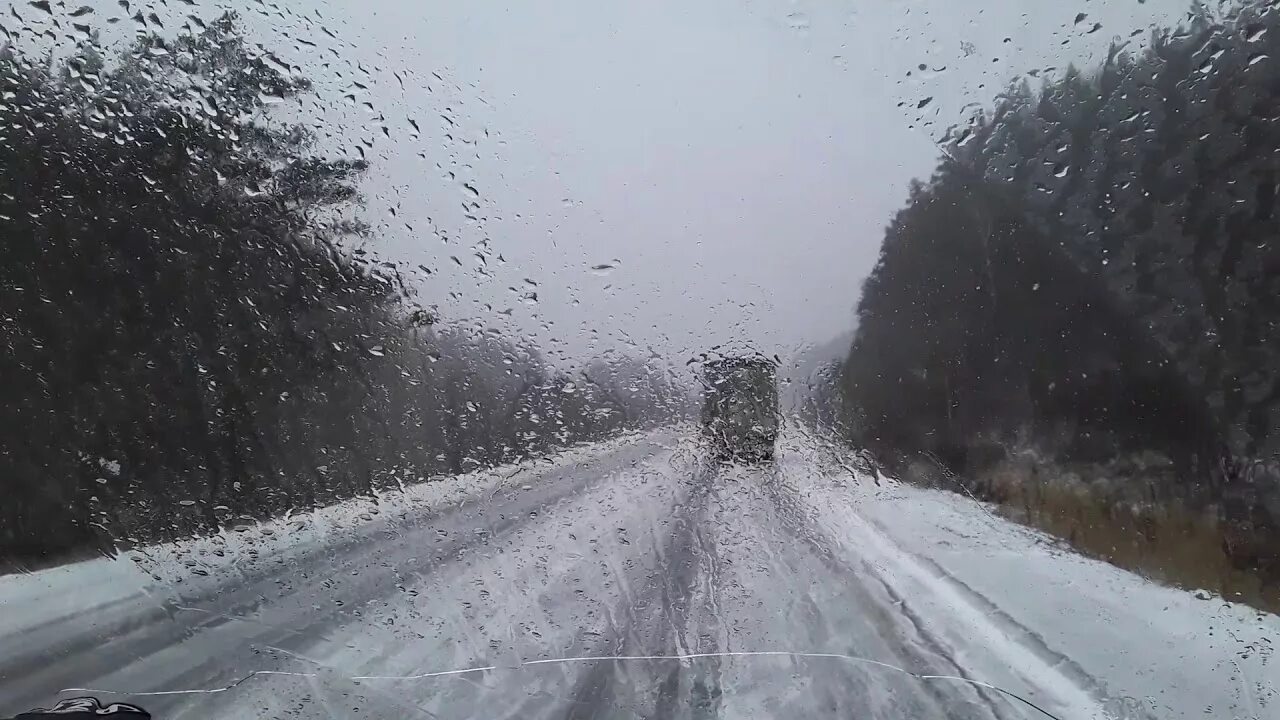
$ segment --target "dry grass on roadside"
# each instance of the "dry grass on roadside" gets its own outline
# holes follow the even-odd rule
[[[1161,505],[1112,502],[1082,484],[1030,479],[1025,466],[1005,466],[995,468],[984,477],[1005,516],[1052,534],[1083,553],[1163,583],[1187,589],[1206,589],[1234,602],[1242,602],[1274,612],[1280,612],[1280,587],[1264,587],[1258,574],[1233,567],[1223,550],[1223,532],[1214,511],[1192,511],[1175,500]]]

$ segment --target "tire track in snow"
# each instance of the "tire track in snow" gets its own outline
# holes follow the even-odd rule
[[[688,494],[677,510],[668,536],[655,547],[657,571],[646,580],[644,593],[613,612],[627,620],[605,644],[609,649],[596,655],[661,655],[686,654],[700,645],[689,643],[689,610],[700,575],[699,548],[706,545],[703,526],[708,492],[715,475],[715,468],[703,462],[687,480]],[[683,694],[701,694],[704,705],[718,696],[718,686],[709,688],[696,682],[687,688],[680,665],[646,661],[604,661],[591,664],[575,686],[564,719],[575,720],[616,717],[626,708],[639,717],[679,718]]]

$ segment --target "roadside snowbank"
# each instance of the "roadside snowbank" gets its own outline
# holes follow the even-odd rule
[[[989,507],[953,493],[923,489],[882,478],[878,487],[870,478],[825,469],[801,443],[788,443],[783,459],[799,498],[819,527],[848,552],[860,556],[903,600],[904,610],[916,614],[936,638],[954,650],[957,663],[976,678],[1022,693],[1067,717],[1169,718],[1194,717],[1270,718],[1280,716],[1280,668],[1271,659],[1280,638],[1280,617],[1206,595],[1165,587],[1105,563],[1064,550],[1054,538],[994,515]]]
[[[385,492],[373,497],[357,497],[327,507],[223,531],[209,536],[136,548],[114,559],[102,558],[54,567],[31,573],[0,576],[0,640],[36,625],[84,613],[86,624],[109,623],[135,606],[155,607],[174,604],[193,593],[214,591],[231,577],[268,575],[308,554],[325,551],[337,542],[360,542],[374,534],[391,530],[398,524],[497,492],[506,487],[537,482],[540,477],[564,468],[593,461],[627,446],[671,435],[670,429],[627,433],[599,443],[568,448],[546,458],[408,485],[401,491]]]

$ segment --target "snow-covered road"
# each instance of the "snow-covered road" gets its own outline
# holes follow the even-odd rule
[[[51,703],[65,687],[113,690],[164,718],[673,717],[1043,718],[1059,718],[1277,717],[1280,680],[1271,655],[1280,633],[1277,617],[1161,586],[1061,549],[1051,539],[1001,519],[970,499],[851,475],[798,435],[786,437],[777,464],[761,468],[707,464],[686,432],[665,429],[570,451],[548,461],[453,478],[221,535],[20,576],[0,577],[0,715]]]

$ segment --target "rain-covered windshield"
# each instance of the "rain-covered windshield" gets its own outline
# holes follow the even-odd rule
[[[10,0],[0,12],[0,719],[55,705],[96,716],[175,718],[1279,718],[1280,559],[1280,11],[1271,0],[697,0],[419,3],[406,0]]]

